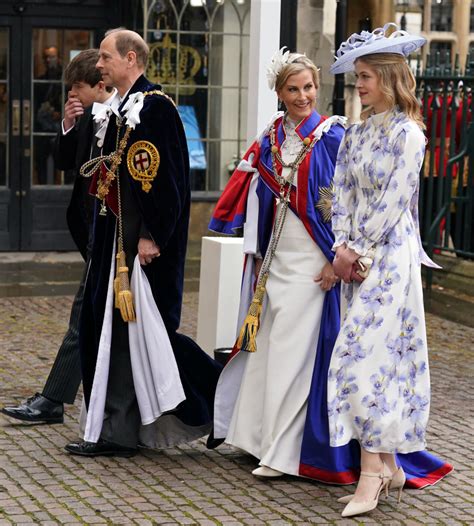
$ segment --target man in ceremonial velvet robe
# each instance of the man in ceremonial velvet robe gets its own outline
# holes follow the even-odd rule
[[[118,89],[118,110],[107,112],[108,124],[102,153],[110,157],[98,159],[92,175],[91,192],[100,196],[95,207],[91,261],[87,281],[80,330],[80,337],[85,405],[87,409],[84,441],[68,444],[65,449],[73,454],[88,456],[130,456],[136,453],[138,444],[153,447],[168,446],[208,434],[211,425],[213,397],[220,367],[189,338],[176,332],[180,323],[185,258],[190,206],[189,161],[184,130],[174,103],[161,90],[160,86],[151,83],[143,76],[149,48],[137,33],[120,28],[108,32],[101,44],[98,67],[106,84]],[[122,240],[129,272],[143,274],[151,292],[153,305],[143,314],[136,303],[137,321],[124,321],[121,311],[111,306],[110,298],[119,296],[112,286],[116,252],[123,248],[116,249],[118,234]],[[148,388],[136,379],[148,376],[152,361],[171,343],[173,359],[159,360],[160,369],[171,367],[174,360],[180,375],[170,384],[182,384],[183,398],[173,398],[177,403],[167,400],[148,419],[147,408],[140,404],[140,393]],[[155,337],[147,320],[151,311],[164,327],[163,344],[152,346],[139,372],[133,362],[134,338],[128,340],[135,323],[143,328],[142,341]],[[180,391],[181,385],[155,385],[151,396],[161,396],[163,390]],[[134,301],[139,299],[134,290]]]

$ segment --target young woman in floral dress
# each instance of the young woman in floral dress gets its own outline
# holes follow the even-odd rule
[[[425,148],[424,128],[415,94],[416,82],[404,56],[424,44],[424,39],[398,31],[387,37],[387,26],[372,33],[353,35],[340,49],[332,71],[336,73],[355,69],[357,89],[363,106],[362,122],[349,127],[339,150],[334,180],[335,190],[332,221],[336,254],[333,264],[335,273],[343,279],[342,295],[347,308],[330,363],[328,386],[328,406],[331,447],[343,446],[354,440],[359,442],[361,450],[361,474],[355,495],[344,500],[349,502],[341,515],[350,516],[369,511],[377,506],[379,494],[390,487],[399,489],[399,497],[405,480],[403,470],[396,465],[395,454],[424,451],[430,400],[428,356],[420,265],[435,266],[422,249],[418,225],[418,184]]]

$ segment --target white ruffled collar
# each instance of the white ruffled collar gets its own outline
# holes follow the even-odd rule
[[[122,108],[122,111],[124,115],[125,123],[129,128],[135,129],[136,125],[140,123],[140,117],[139,115],[143,107],[144,101],[145,96],[143,92],[139,91],[128,96],[128,99]]]
[[[92,110],[93,119],[97,126],[97,130],[95,135],[97,138],[97,147],[102,148],[104,141],[106,132],[111,115],[114,114],[120,117],[119,108],[121,101],[118,91],[104,103],[94,103]],[[140,123],[140,113],[143,107],[145,95],[139,91],[128,96],[128,98],[122,109],[123,116],[126,126],[135,129],[136,125]],[[127,98],[128,91],[122,99]]]
[[[110,97],[103,103],[94,102],[91,110],[92,116],[97,128],[95,136],[97,137],[97,147],[102,148],[104,139],[111,113],[119,114],[117,110],[118,92],[114,88],[114,91]]]

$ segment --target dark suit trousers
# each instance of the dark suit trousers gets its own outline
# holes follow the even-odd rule
[[[138,435],[141,421],[139,409],[135,393],[131,366],[128,333],[128,324],[123,321],[119,310],[114,308],[113,315],[110,366],[104,417],[101,438],[120,445],[136,448],[138,443]]]
[[[42,395],[49,399],[59,402],[73,404],[81,381],[81,371],[79,347],[79,323],[84,295],[84,290],[87,270],[85,270],[72,305],[68,330],[65,335],[43,390]]]

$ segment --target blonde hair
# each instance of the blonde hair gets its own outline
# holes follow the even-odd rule
[[[283,67],[276,78],[275,87],[275,91],[278,91],[282,89],[290,76],[297,74],[305,70],[310,70],[313,78],[313,82],[316,88],[319,89],[319,74],[318,69],[312,61],[308,57],[301,55],[292,62]],[[290,60],[297,54],[293,53],[288,56]]]
[[[392,108],[396,106],[412,120],[422,129],[426,128],[421,115],[420,104],[415,95],[416,85],[416,80],[404,56],[396,53],[375,53],[359,57],[355,62],[362,62],[374,70],[379,80],[379,86],[386,101]],[[374,110],[370,105],[361,112],[361,118],[364,122]]]

